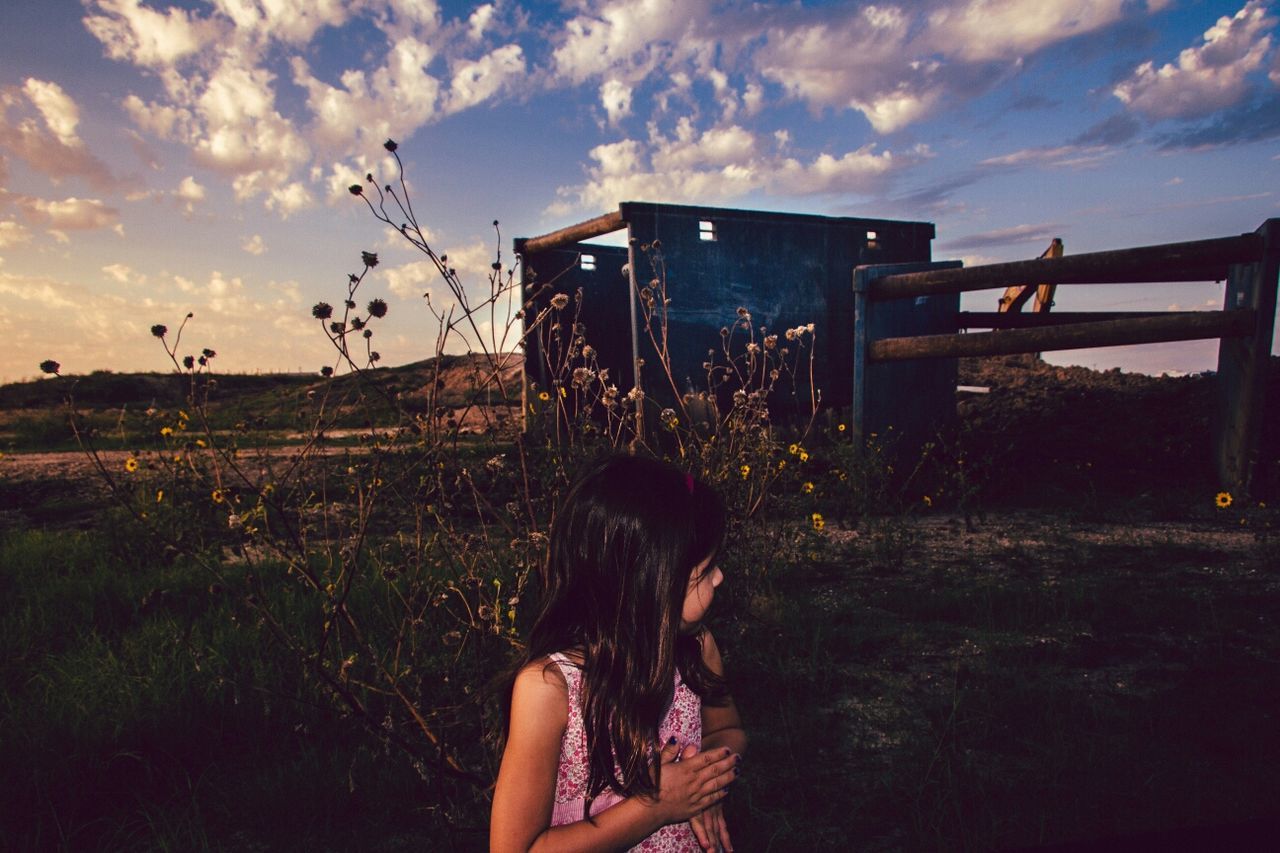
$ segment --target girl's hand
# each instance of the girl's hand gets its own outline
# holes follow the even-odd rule
[[[732,843],[730,839],[721,803],[716,803],[690,819],[691,827],[699,844],[703,850],[712,851],[726,851],[732,853]]]
[[[721,802],[716,802],[703,811],[693,816],[690,820],[691,827],[699,844],[703,850],[718,851],[733,851]],[[691,745],[685,748],[682,755],[682,760],[686,760],[697,754],[697,749]],[[735,768],[740,766],[739,757],[735,754]]]
[[[688,747],[696,753],[684,760],[677,760],[682,751],[673,739],[664,746],[660,754],[661,769],[657,804],[665,824],[686,821],[718,803],[727,795],[727,787],[737,776],[737,760],[728,748],[697,753],[694,747]]]

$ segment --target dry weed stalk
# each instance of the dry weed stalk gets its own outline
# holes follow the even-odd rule
[[[417,219],[395,143],[387,142],[399,168],[398,183],[350,187],[372,213],[431,261],[451,296],[449,305],[426,304],[437,331],[421,399],[380,369],[373,339],[388,306],[378,297],[356,306],[378,256],[364,251],[361,272],[349,275],[339,312],[323,301],[311,309],[336,354],[296,411],[302,444],[284,449],[251,423],[219,424],[212,350],[198,357],[179,354],[189,315],[171,338],[163,325],[151,329],[186,386],[186,407],[175,412],[150,410],[139,429],[160,439],[159,449],[135,452],[124,475],[112,469],[89,433],[77,433],[81,445],[132,518],[171,549],[201,563],[221,587],[237,590],[248,619],[295,658],[335,707],[408,756],[436,789],[436,802],[447,820],[461,820],[490,782],[485,685],[503,666],[519,639],[530,577],[544,558],[547,529],[558,494],[578,461],[605,448],[665,455],[721,487],[735,512],[741,546],[795,534],[760,512],[767,495],[789,476],[768,404],[786,398],[807,413],[787,437],[805,440],[821,400],[813,384],[813,327],[804,325],[777,335],[753,326],[749,309],[742,307],[707,354],[704,388],[680,387],[671,368],[666,270],[659,245],[644,247],[655,274],[639,294],[647,361],[661,379],[651,394],[619,387],[588,342],[580,317],[582,294],[556,293],[555,278],[526,294],[497,247],[484,293],[472,295],[446,255],[435,252]],[[520,388],[513,369],[533,340],[553,381],[550,388]],[[453,349],[465,349],[466,393],[461,400],[446,380]],[[353,443],[335,444],[335,430],[358,423]],[[514,431],[516,404],[530,430]],[[808,399],[798,403],[807,375]]]

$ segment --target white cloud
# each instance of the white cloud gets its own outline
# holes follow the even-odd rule
[[[47,127],[64,146],[73,147],[83,145],[75,131],[79,122],[79,111],[77,106],[61,87],[54,83],[28,78],[24,84],[23,89],[28,98],[40,113]]]
[[[949,103],[968,98],[1020,69],[1024,58],[1069,39],[1100,32],[1130,16],[1157,11],[1159,3],[1149,3],[1144,11],[1127,0],[942,0],[929,4],[840,4],[776,13],[764,28],[764,43],[750,55],[753,70],[781,86],[787,95],[805,103],[816,113],[826,109],[860,111],[877,133],[892,133],[922,119]]]
[[[448,266],[456,270],[465,283],[483,280],[486,281],[491,270],[491,265],[495,259],[495,246],[478,241],[465,245],[447,249]]]
[[[177,187],[172,190],[149,190],[143,189],[133,190],[125,194],[125,200],[130,202],[151,201],[157,202],[172,201],[182,208],[186,214],[193,214],[197,204],[205,199],[207,195],[207,189],[191,176],[187,176],[180,181]]]
[[[601,103],[605,110],[610,125],[615,125],[622,119],[630,115],[632,110],[632,88],[622,81],[615,79],[610,79],[601,84],[599,92]]]
[[[1028,243],[1047,244],[1063,232],[1063,225],[1054,223],[1042,223],[1038,224],[1024,224],[972,234],[940,243],[937,247],[942,250],[969,250],[986,249],[1014,244]]]
[[[202,134],[193,141],[196,160],[222,173],[235,176],[234,187],[238,198],[244,199],[276,188],[286,183],[293,169],[309,160],[310,148],[290,123],[274,107],[273,74],[264,69],[242,65],[233,57],[228,57],[220,64],[197,101],[197,108],[203,121]]]
[[[307,104],[312,116],[310,130],[323,150],[344,154],[370,149],[390,136],[402,136],[438,117],[441,82],[426,70],[435,58],[435,51],[426,43],[412,36],[397,39],[388,52],[384,64],[369,74],[359,69],[348,69],[341,74],[339,86],[331,85],[315,77],[301,56],[292,59],[293,82],[307,91]]]
[[[255,234],[243,240],[241,247],[245,252],[255,256],[260,256],[266,252],[267,248],[261,234]]]
[[[1105,146],[1065,145],[1022,149],[1004,155],[983,159],[978,165],[986,167],[1040,167],[1063,168],[1088,168],[1096,166],[1116,153],[1116,149]]]
[[[527,72],[522,48],[515,44],[509,44],[498,48],[475,61],[467,60],[455,63],[446,110],[450,113],[459,112],[487,101],[503,90],[511,81],[525,79]]]
[[[75,102],[57,83],[27,77],[22,86],[0,87],[0,153],[10,152],[38,171],[58,182],[71,177],[83,177],[97,188],[104,189],[114,186],[114,180],[107,166],[89,151],[76,132],[79,122],[79,109]]]
[[[1248,91],[1248,74],[1260,68],[1271,46],[1271,36],[1267,31],[1275,26],[1277,20],[1269,15],[1265,0],[1249,0],[1233,17],[1223,16],[1203,34],[1203,44],[1182,50],[1176,63],[1167,63],[1159,67],[1151,60],[1138,66],[1130,77],[1113,88],[1113,94],[1130,109],[1153,119],[1198,118],[1237,103]]]
[[[193,212],[197,203],[203,201],[206,196],[206,188],[200,184],[191,176],[186,176],[179,185],[172,195],[182,203],[185,211],[189,214]]]
[[[192,202],[202,201],[206,195],[206,189],[195,180],[193,176],[188,176],[183,178],[175,192],[175,196],[183,201]]]
[[[689,120],[680,121],[672,137],[661,136],[651,125],[648,143],[630,139],[599,145],[588,152],[595,164],[587,169],[587,183],[557,189],[559,199],[547,212],[560,215],[579,209],[595,210],[610,209],[625,200],[716,203],[758,191],[780,196],[802,196],[835,193],[869,193],[879,191],[893,173],[908,168],[931,155],[922,147],[900,156],[887,151],[877,153],[874,143],[837,155],[823,153],[806,162],[784,154],[786,137],[767,136],[778,143],[777,147],[764,146],[756,135],[736,125],[697,133]]]
[[[311,206],[313,202],[312,196],[308,189],[300,182],[293,182],[286,185],[272,188],[268,193],[266,204],[267,208],[278,212],[282,218],[286,218],[295,213]]]
[[[789,157],[769,180],[768,187],[775,194],[802,195],[848,192],[852,193],[867,192],[895,168],[894,156],[888,151],[876,153],[874,144],[869,144],[838,157],[823,153],[807,165]]]
[[[1122,17],[1125,0],[1038,0],[1034,3],[1023,0],[969,0],[953,8],[943,7],[929,15],[927,41],[953,58],[970,62],[982,62],[1019,58],[1057,42],[1101,29],[1118,21]]]
[[[713,166],[745,165],[751,162],[756,153],[756,139],[752,133],[736,125],[711,129],[699,135],[694,128],[692,123],[686,116],[677,123],[674,139],[667,140],[657,134],[656,128],[651,127],[651,140],[656,144],[652,159],[654,168],[659,171],[675,171],[700,166]]]
[[[473,11],[468,20],[468,37],[473,41],[480,41],[492,20],[495,9],[493,3],[486,3],[479,6]]]
[[[101,271],[112,280],[120,284],[133,285],[145,285],[147,281],[147,276],[136,271],[128,265],[117,263],[102,266]]]
[[[16,202],[29,221],[59,232],[70,230],[92,230],[118,227],[119,211],[98,199],[67,198],[60,201],[26,197],[19,197]]]
[[[0,221],[0,250],[6,249],[27,244],[31,239],[31,233],[25,226],[18,222],[11,220]]]
[[[815,111],[826,107],[862,111],[877,132],[893,132],[922,117],[941,98],[942,84],[938,77],[939,63],[931,58],[911,59],[923,49],[912,42],[916,26],[900,9],[869,6],[843,19],[776,26],[768,32],[767,42],[757,55],[757,67],[765,77],[779,83],[788,94],[809,104]]]
[[[153,68],[172,65],[179,60],[195,54],[222,36],[221,28],[212,21],[195,16],[182,9],[171,7],[163,13],[142,5],[138,0],[98,0],[89,6],[92,11],[84,20],[84,26],[103,44],[110,58]]]
[[[606,0],[593,13],[585,9],[564,24],[564,35],[551,57],[556,77],[578,84],[608,72],[634,79],[644,76],[676,50],[685,55],[698,50],[700,40],[696,36],[698,22],[706,19],[711,8],[709,0]]]
[[[136,95],[130,94],[122,102],[125,110],[136,125],[162,139],[186,141],[195,135],[195,118],[190,110],[184,107],[144,101]]]
[[[347,0],[215,0],[215,6],[232,20],[239,32],[256,35],[263,40],[268,38],[292,45],[306,45],[322,28],[342,26],[352,14],[363,6],[363,2]]]
[[[425,260],[411,262],[395,267],[386,267],[382,274],[387,283],[388,289],[394,294],[404,299],[419,298],[432,290],[431,286],[439,274],[433,262]],[[450,257],[450,264],[454,259]]]

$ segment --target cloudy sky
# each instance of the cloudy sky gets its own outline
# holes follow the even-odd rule
[[[41,360],[54,357],[66,371],[165,369],[167,361],[147,329],[195,313],[183,345],[216,348],[220,370],[313,370],[332,359],[309,306],[339,301],[364,249],[384,260],[363,287],[391,304],[376,341],[386,364],[413,361],[431,352],[423,293],[444,298],[419,259],[376,225],[345,188],[369,170],[385,175],[384,138],[399,140],[423,224],[473,287],[484,285],[500,219],[502,244],[601,214],[630,199],[937,222],[934,256],[975,263],[1035,257],[1058,235],[1072,253],[1243,233],[1280,214],[1280,3],[1270,0],[919,0],[871,4],[838,0],[563,0],[559,3],[408,0],[4,0],[0,19],[0,381],[34,376]],[[1223,288],[1208,284],[1062,288],[1060,310],[1220,308]],[[1212,369],[1216,342],[1060,353],[1053,361],[1149,371]],[[967,308],[991,310],[998,292],[966,296]]]

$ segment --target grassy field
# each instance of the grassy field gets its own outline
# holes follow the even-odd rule
[[[1280,671],[1279,429],[1265,423],[1259,468],[1270,491],[1219,509],[1208,468],[1211,379],[1163,380],[1015,362],[969,377],[994,391],[960,406],[966,442],[934,449],[935,480],[889,499],[888,457],[858,469],[836,439],[818,446],[803,473],[797,447],[777,451],[789,467],[764,515],[786,520],[774,535],[759,517],[738,530],[712,620],[752,742],[729,812],[737,850],[979,850],[1084,843],[1171,830],[1170,846],[1199,830],[1239,850],[1247,833],[1280,828],[1280,729],[1275,718]],[[217,444],[233,433],[261,478],[296,421],[311,418],[323,389],[306,376],[275,384],[223,378],[215,402],[188,423],[175,377],[105,375],[76,379],[88,417],[128,500],[183,547],[159,546],[136,515],[113,506],[86,461],[24,452],[74,444],[53,402],[70,384],[61,378],[0,389],[0,636],[7,653],[0,661],[0,848],[19,850],[484,850],[488,793],[417,770],[407,756],[369,733],[301,664],[310,650],[284,648],[245,597],[261,595],[292,637],[315,638],[326,593],[302,595],[278,564],[258,563],[254,580],[236,555],[227,512],[252,509],[261,483],[214,490],[198,434]],[[410,454],[374,464],[365,438],[314,463],[314,480],[281,488],[303,496],[321,481],[331,490],[309,518],[350,520],[357,493],[397,500],[398,513],[373,516],[366,554],[387,556],[349,603],[385,637],[412,638],[413,694],[481,778],[493,775],[491,679],[499,670],[515,618],[490,583],[512,577],[506,535],[470,529],[501,518],[522,476],[534,501],[550,499],[553,463],[528,472],[502,461],[502,437],[471,435],[425,465]],[[429,560],[398,538],[430,503],[445,508],[436,521],[474,513]],[[425,590],[468,602],[464,619],[423,605],[424,626],[402,634],[376,621]],[[739,499],[774,458],[728,463],[719,484]],[[366,401],[342,410],[342,386],[326,426],[388,424]],[[416,394],[437,372],[420,364],[388,373],[397,394]],[[459,361],[445,391],[463,399],[471,374]],[[329,532],[304,549],[308,560],[334,546],[344,534]],[[430,581],[449,562],[469,593]],[[417,554],[422,577],[396,571],[399,554]],[[489,590],[489,616],[472,616],[478,589]],[[150,467],[160,444],[182,465]],[[1126,424],[1161,424],[1159,441]],[[808,522],[815,510],[828,519],[821,535]],[[465,419],[447,400],[437,417]],[[210,556],[219,576],[192,558]],[[1280,359],[1270,381],[1280,390]]]
[[[1275,720],[1275,685],[1280,684],[1280,591],[1275,545],[1212,516],[1150,526],[1086,523],[1027,513],[991,516],[970,534],[958,518],[928,515],[831,533],[832,546],[820,557],[736,569],[755,580],[735,587],[733,566],[716,622],[752,741],[745,774],[730,802],[734,838],[742,850],[945,850],[1022,846],[1278,817],[1280,732]],[[117,524],[80,532],[9,529],[0,540],[2,669],[3,835],[8,849],[482,850],[486,801],[476,796],[465,821],[449,823],[433,809],[436,792],[398,754],[382,754],[243,619],[243,608],[196,567],[152,553]]]

